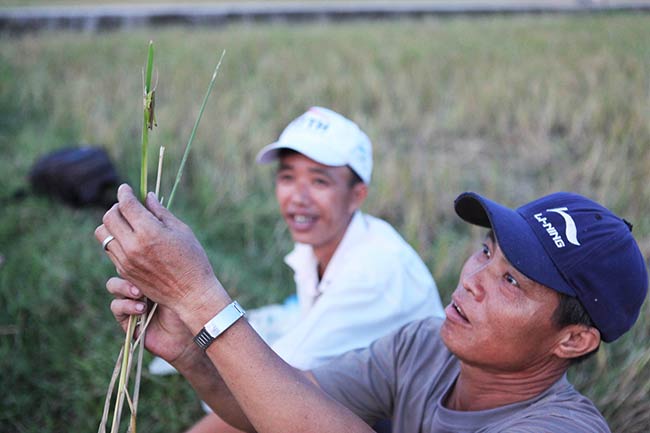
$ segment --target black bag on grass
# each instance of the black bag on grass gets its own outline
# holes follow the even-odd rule
[[[86,146],[84,147],[68,148],[55,151],[40,158],[32,167],[29,174],[29,181],[34,192],[55,198],[75,207],[90,206],[98,206],[106,208],[116,201],[115,190],[119,183],[118,175],[108,155],[104,149],[97,147]]]

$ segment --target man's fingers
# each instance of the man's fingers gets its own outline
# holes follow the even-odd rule
[[[118,236],[114,236],[104,224],[102,224],[95,229],[95,237],[99,243],[100,243],[111,260],[116,267],[116,271],[121,275],[120,271],[122,260],[123,262],[125,256],[122,244],[118,238]]]
[[[124,217],[118,203],[116,203],[105,213],[102,219],[103,224],[107,227],[109,233],[117,238],[122,239],[132,235],[133,229],[129,222]]]
[[[120,298],[125,298],[138,299],[142,297],[142,292],[135,286],[126,280],[116,277],[112,277],[107,281],[106,286],[107,291],[113,295]]]
[[[134,231],[137,231],[139,226],[145,226],[154,223],[160,225],[160,220],[156,217],[139,202],[132,189],[128,184],[122,184],[118,189],[118,207],[121,215]]]
[[[122,326],[124,328],[126,327],[129,316],[143,314],[146,310],[146,303],[141,301],[136,301],[129,299],[115,299],[111,302],[110,307],[111,311],[116,319]]]
[[[152,192],[148,192],[146,199],[146,206],[153,215],[155,216],[166,225],[175,219],[172,213],[168,210],[159,202],[157,196]]]
[[[143,313],[147,308],[146,302],[138,300],[142,295],[141,291],[129,282],[121,278],[113,277],[107,281],[106,286],[108,292],[117,297],[111,303],[111,310],[118,322],[122,323],[131,315]]]
[[[94,235],[97,241],[101,244],[108,235],[108,231],[103,224],[102,224],[95,229]]]

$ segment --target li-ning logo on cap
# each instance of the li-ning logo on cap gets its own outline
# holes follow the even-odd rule
[[[572,217],[566,212],[569,208],[563,207],[560,208],[548,209],[545,211],[557,213],[562,216],[565,222],[565,235],[568,242],[577,246],[581,246],[577,239],[577,227]],[[534,215],[536,220],[542,224],[542,226],[553,240],[557,248],[563,248],[565,244],[564,240],[554,226],[549,222],[548,222],[546,217],[542,217],[542,213],[538,213]]]

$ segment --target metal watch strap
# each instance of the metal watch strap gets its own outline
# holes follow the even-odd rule
[[[215,338],[209,335],[204,327],[199,332],[193,339],[194,341],[201,349],[206,350],[211,343],[215,340]]]
[[[238,320],[246,314],[245,310],[239,305],[237,301],[234,301],[225,307],[210,320],[204,326],[194,338],[193,340],[201,349],[206,350],[215,339],[224,332]]]

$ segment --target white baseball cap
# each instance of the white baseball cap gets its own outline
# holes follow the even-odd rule
[[[313,107],[291,122],[284,130],[277,141],[266,146],[259,152],[256,158],[257,162],[263,164],[278,160],[279,149],[291,149],[319,163],[330,166],[348,166],[368,185],[370,181],[372,170],[372,146],[368,137],[354,122],[331,110],[321,107]]]

